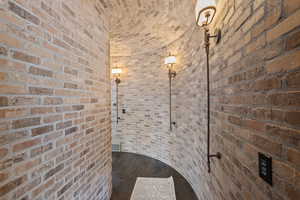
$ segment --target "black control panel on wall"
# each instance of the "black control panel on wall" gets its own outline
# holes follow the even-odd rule
[[[272,158],[265,155],[261,153],[258,153],[259,161],[259,176],[265,181],[272,186],[273,183],[272,178]]]

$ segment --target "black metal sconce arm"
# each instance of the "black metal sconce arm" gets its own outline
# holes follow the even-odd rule
[[[222,36],[222,34],[220,29],[216,29],[215,34],[216,35],[212,35],[210,34],[208,29],[206,28],[204,28],[205,40],[205,48],[209,47],[210,45],[210,38],[215,38],[215,42],[217,45],[220,41]]]
[[[220,43],[219,42],[221,38],[221,31],[219,30],[217,30],[217,34],[212,36],[210,35],[209,30],[205,28],[204,32],[205,46],[206,53],[207,69],[207,157],[208,173],[212,172],[211,171],[211,163],[210,159],[212,158],[216,158],[221,159],[221,154],[222,153],[218,152],[215,154],[211,154],[210,151],[210,72],[209,57],[210,39],[212,38],[216,38],[216,43]]]
[[[221,159],[221,154],[222,153],[218,152],[215,154],[210,154],[209,157],[212,158],[216,158]]]
[[[173,68],[173,64],[172,63],[169,67],[169,74],[168,72],[169,78],[169,117],[170,123],[169,121],[170,125],[170,131],[174,130],[173,129],[174,122],[172,120],[172,79],[176,77],[177,73],[171,68]]]
[[[118,76],[115,80],[116,84],[116,113],[117,117],[116,115],[117,121],[117,125],[119,122],[119,118],[120,120],[119,113],[119,97],[118,99],[119,94],[118,96],[119,85],[121,82],[120,78]]]

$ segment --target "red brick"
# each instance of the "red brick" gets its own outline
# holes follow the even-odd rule
[[[287,93],[278,93],[270,94],[268,97],[268,101],[271,105],[278,106],[300,106],[300,92],[289,92]]]
[[[36,197],[47,189],[52,185],[54,184],[54,179],[52,179],[48,181],[33,191],[32,194],[33,197]]]
[[[29,73],[33,74],[34,75],[42,76],[47,77],[53,77],[53,72],[48,70],[43,69],[32,66],[29,68]]]
[[[4,122],[0,122],[0,131],[6,131],[10,129],[10,121],[2,121]]]
[[[9,9],[16,14],[22,18],[27,20],[37,25],[41,24],[40,23],[40,20],[35,16],[19,6],[14,3],[10,1],[9,2]]]
[[[8,98],[6,97],[0,97],[0,107],[7,106],[8,106]]]
[[[28,118],[24,119],[16,120],[12,122],[12,127],[15,129],[19,128],[23,128],[33,126],[39,125],[40,123],[40,119],[41,121],[40,117],[36,117],[34,118]]]
[[[300,72],[292,72],[294,73],[290,73],[288,74],[286,79],[287,85],[290,88],[300,88]]]
[[[271,42],[271,41],[288,32],[300,25],[300,20],[299,22],[300,14],[300,10],[299,10],[293,14],[283,21],[276,26],[274,28],[267,32],[267,41]]]
[[[8,54],[8,52],[7,48],[0,46],[0,55],[5,56],[9,55]]]
[[[79,111],[84,109],[84,105],[73,105],[72,108],[74,111]]]
[[[60,107],[56,107],[56,112],[62,113],[60,112],[66,112],[73,111],[72,107],[70,106],[64,106]]]
[[[241,118],[233,116],[229,116],[228,119],[229,122],[233,124],[238,125],[240,126],[242,122]]]
[[[73,181],[70,181],[70,182],[63,186],[62,189],[60,189],[57,193],[58,198],[60,196],[64,193],[73,185]]]
[[[254,118],[258,120],[270,120],[271,118],[271,109],[259,108],[254,108],[256,109],[252,109],[251,112],[251,113],[253,117]]]
[[[29,105],[33,106],[31,105],[36,105],[40,104],[40,100],[39,97],[33,97],[17,96],[13,96],[15,97],[10,97],[9,100],[9,105],[14,106]]]
[[[29,114],[28,109],[26,108],[12,108],[10,109],[6,109],[0,110],[0,118],[19,118],[24,117]]]
[[[94,132],[94,128],[90,128],[86,130],[86,135],[87,135]]]
[[[19,51],[12,51],[13,57],[14,58],[18,60],[30,63],[37,64],[37,65],[40,64],[41,60],[40,62],[40,58],[30,55],[27,54]]]
[[[8,149],[4,148],[0,148],[0,158],[4,158],[8,153]]]
[[[282,15],[282,10],[281,5],[278,5],[278,6],[271,8],[270,9],[266,17],[265,21],[264,28],[267,29],[273,26],[273,25],[278,23]],[[273,1],[269,1],[267,2],[271,2]]]
[[[262,90],[266,90],[277,89],[281,87],[281,80],[277,78],[271,78],[273,79],[268,79],[255,81],[253,86],[254,90],[258,91]]]
[[[68,121],[64,122],[61,122],[56,124],[56,130],[63,129],[67,128],[72,126],[72,121]]]
[[[65,134],[66,136],[71,134],[77,131],[78,129],[78,127],[73,127],[65,130]]]
[[[16,192],[14,192],[13,198],[17,199],[23,196],[24,196],[25,193],[29,191],[30,191],[41,183],[41,178],[39,178],[41,177],[37,178],[33,180],[29,183],[22,187],[17,189]]]
[[[44,177],[45,180],[49,179],[51,177],[57,173],[64,168],[64,163],[63,163],[59,165],[47,172]]]
[[[53,44],[54,44],[67,50],[71,49],[70,48],[70,46],[61,40],[57,38],[54,38]]]
[[[58,20],[60,20],[60,17],[58,13],[56,13],[56,11],[49,6],[43,2],[41,2],[41,8],[48,14]]]
[[[277,160],[274,160],[273,163],[273,171],[276,175],[285,180],[290,181],[294,176],[295,171],[294,168],[293,168],[287,164]]]
[[[31,158],[35,157],[49,151],[53,148],[53,144],[51,143],[47,144],[33,149],[30,151],[30,154]]]
[[[300,2],[297,0],[283,0],[284,9],[285,13],[289,15],[290,14],[300,8]]]
[[[72,69],[68,67],[65,67],[64,70],[65,73],[70,74],[76,76],[77,76],[78,72],[77,70]]]
[[[8,94],[25,94],[26,92],[26,90],[24,86],[18,85],[12,85],[0,84],[0,91],[1,95]]]
[[[298,50],[293,52],[279,57],[274,59],[267,64],[266,68],[269,73],[279,72],[284,71],[292,70],[298,68],[300,65],[300,50]]]
[[[291,112],[287,112],[286,115],[286,122],[292,125],[299,126],[300,126],[300,112],[294,111],[289,111]]]
[[[11,47],[17,48],[21,48],[23,44],[22,43],[19,39],[15,38],[10,35],[4,33],[0,33],[0,41],[1,43]]]
[[[287,146],[292,146],[299,149],[300,151],[300,131],[298,130],[282,127],[277,126],[273,125],[267,125],[266,128],[266,133],[275,138],[283,144],[284,144]]]
[[[8,75],[6,75],[8,74],[4,72],[0,72],[0,81],[2,81],[6,80]]]
[[[300,46],[300,31],[296,32],[290,35],[286,40],[287,45],[286,48],[287,50],[291,50]]]
[[[266,60],[269,60],[274,58],[278,56],[283,53],[284,47],[284,40],[280,39],[281,40],[276,40],[273,42],[269,44],[265,47],[264,56]]]
[[[25,182],[27,181],[27,176],[24,176],[17,178],[6,184],[0,187],[0,197],[1,197],[13,190],[17,187],[21,185]]]
[[[282,156],[282,145],[271,140],[257,135],[253,135],[252,137],[251,135],[251,140],[254,145],[267,152],[273,155],[280,157]]]
[[[246,120],[243,122],[243,126],[244,126],[250,129],[258,131],[265,131],[265,123],[255,120]]]
[[[272,109],[271,114],[271,118],[272,120],[281,122],[285,121],[286,117],[286,112],[281,110]]]
[[[44,100],[44,104],[47,105],[59,105],[63,103],[63,99],[60,97],[45,97]]]
[[[39,95],[52,95],[53,93],[53,89],[46,88],[34,87],[29,87],[29,90],[30,94]]]
[[[41,144],[41,139],[39,138],[35,138],[37,139],[30,140],[20,143],[13,145],[13,152],[17,152],[22,151],[24,150],[40,144]]]
[[[0,136],[0,146],[3,145],[13,143],[16,141],[26,138],[28,136],[28,132],[26,131],[18,131],[18,132],[2,134]]]
[[[45,136],[44,140],[42,141],[45,142],[46,142],[46,143],[50,141],[53,141],[62,136],[63,136],[63,131],[59,131],[57,132],[53,132]]]
[[[0,172],[0,183],[3,182],[8,179],[10,175],[9,174],[8,172]]]
[[[78,89],[78,88],[77,84],[69,83],[64,83],[64,88],[74,89]]]
[[[46,116],[43,118],[43,122],[46,123],[54,123],[52,122],[62,121],[63,120],[63,116],[59,114],[60,115],[56,115]]]
[[[300,172],[296,172],[295,178],[294,179],[295,183],[295,187],[298,187],[299,189],[300,185]]]
[[[54,113],[55,111],[53,107],[36,107],[31,109],[31,113],[32,115],[43,114]]]
[[[41,163],[41,159],[39,158],[40,159],[33,160],[23,163],[19,165],[15,168],[15,174],[17,175],[21,175],[27,172],[33,168],[37,166]]]
[[[288,150],[287,148],[287,160],[292,163],[296,166],[299,167],[300,165],[300,151],[298,151],[294,149],[289,148]]]
[[[78,113],[76,112],[74,113],[67,113],[64,115],[64,119],[73,119],[78,117]]]
[[[286,184],[285,187],[285,193],[286,193],[289,200],[298,200],[300,195],[300,191],[297,187],[296,189],[293,185]]]
[[[251,10],[249,6],[247,9],[245,9],[242,13],[241,11],[241,15],[239,15],[237,20],[236,20],[234,25],[233,28],[236,31],[243,25],[248,18],[250,15],[251,17]],[[236,13],[235,15],[237,15]]]
[[[35,128],[31,130],[32,134],[32,136],[35,136],[51,132],[51,130],[52,132],[54,128],[53,125],[48,125],[46,126]]]

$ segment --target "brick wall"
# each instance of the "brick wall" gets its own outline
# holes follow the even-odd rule
[[[107,10],[111,10],[112,15],[111,20],[111,56],[130,56],[140,54],[144,54],[168,45],[186,32],[194,22],[194,15],[190,14],[194,12],[194,5],[195,0],[168,0],[164,1],[152,0],[100,0],[105,6]]]
[[[218,27],[222,29],[223,35],[221,43],[216,46],[212,40],[210,59],[211,63],[211,87],[212,117],[211,132],[212,154],[218,151],[222,152],[222,160],[213,160],[211,176],[207,174],[206,155],[206,69],[205,55],[203,47],[203,32],[197,27],[183,38],[171,45],[170,49],[178,53],[181,62],[177,66],[179,71],[175,82],[176,104],[176,119],[178,126],[173,143],[177,150],[172,152],[173,164],[189,180],[200,199],[276,199],[297,200],[300,195],[299,175],[300,165],[299,161],[300,155],[299,141],[300,137],[299,86],[300,53],[299,46],[300,30],[299,25],[300,5],[299,1],[281,0],[244,0],[238,1],[229,0],[223,1],[218,5],[219,13],[214,24],[210,27],[212,31]],[[265,183],[258,175],[258,152],[262,152],[273,158],[273,188]]]
[[[140,153],[154,157],[169,159],[169,154],[168,143],[170,138],[169,127],[169,111],[168,113],[169,106],[167,69],[164,66],[160,60],[162,60],[162,50],[158,50],[155,52],[151,52],[146,54],[118,57],[112,57],[111,60],[112,66],[122,66],[124,72],[121,76],[121,82],[119,86],[119,114],[120,120],[119,124],[116,124],[116,106],[112,106],[112,117],[113,127],[112,131],[113,143],[117,142],[121,142],[122,147],[122,151],[129,152]],[[115,84],[113,81],[112,94],[112,101],[115,102]],[[122,109],[126,110],[125,114],[122,113]]]
[[[169,128],[169,94],[168,71],[164,63],[164,59],[169,53],[166,46],[184,35],[194,24],[194,15],[190,15],[194,12],[194,0],[168,1],[145,0],[131,1],[124,1],[112,0],[106,1],[107,9],[112,9],[111,36],[111,68],[120,67],[125,72],[121,74],[121,82],[119,86],[119,108],[120,122],[116,125],[116,106],[112,106],[112,137],[113,143],[117,143],[121,142],[122,147],[122,151],[138,153],[161,159],[166,163],[170,163],[171,155],[171,134]],[[115,103],[116,94],[114,81],[112,79],[112,104]],[[125,114],[122,113],[122,109],[126,110]]]
[[[222,29],[223,35],[221,43],[217,45],[212,42],[210,58],[211,64],[211,132],[212,154],[218,151],[222,152],[222,160],[212,160],[212,174],[207,174],[206,153],[206,70],[205,53],[203,47],[203,32],[200,27],[193,27],[180,38],[171,44],[144,55],[113,59],[112,64],[120,64],[127,67],[121,85],[120,94],[122,106],[127,107],[129,113],[121,116],[123,120],[116,131],[124,142],[124,151],[128,151],[148,155],[161,160],[171,165],[184,175],[191,184],[200,199],[275,199],[294,200],[299,198],[300,187],[299,183],[300,165],[299,160],[300,154],[299,141],[300,129],[299,84],[300,56],[299,51],[300,23],[299,19],[300,5],[298,0],[225,0],[219,1],[218,8],[219,12],[214,24],[210,27],[212,31],[217,27]],[[168,110],[167,75],[166,70],[163,66],[163,59],[169,52],[176,54],[178,61],[176,68],[178,74],[173,83],[173,110],[177,128],[172,133],[168,132]],[[272,188],[258,176],[258,152],[262,152],[273,158],[273,174],[274,184]],[[163,116],[159,126],[151,120],[155,114]],[[161,106],[165,106],[163,110],[156,109],[156,99],[159,99]],[[134,109],[140,110],[148,117],[138,115]],[[145,91],[149,92],[156,91],[147,97],[142,96]],[[145,111],[153,114],[147,115]],[[164,97],[158,96],[159,92]]]
[[[31,0],[1,0],[0,5],[0,170],[0,199],[30,200],[53,199],[104,199],[108,200],[111,192],[111,165],[110,88],[108,20],[102,5],[97,1],[69,0],[55,0],[51,1]]]

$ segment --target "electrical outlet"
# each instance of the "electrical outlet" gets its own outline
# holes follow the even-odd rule
[[[271,185],[273,184],[272,177],[272,158],[265,155],[261,153],[258,153],[259,172],[259,176],[266,182]]]

